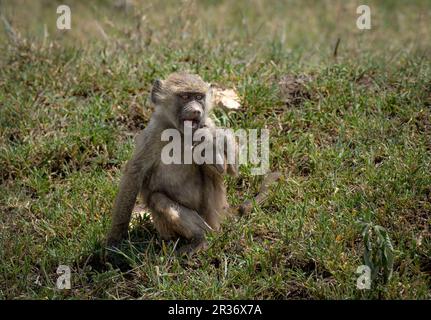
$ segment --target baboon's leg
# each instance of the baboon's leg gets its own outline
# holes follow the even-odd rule
[[[212,230],[211,228],[199,214],[195,211],[185,207],[172,200],[164,194],[159,192],[156,192],[151,195],[149,199],[149,206],[152,210],[154,224],[163,239],[173,239],[176,235],[191,241],[187,246],[178,250],[189,253],[202,247],[205,240],[205,232]]]

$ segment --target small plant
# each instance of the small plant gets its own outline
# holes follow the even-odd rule
[[[362,229],[362,235],[365,249],[364,252],[364,262],[371,270],[371,280],[374,281],[383,278],[385,284],[392,276],[394,260],[394,250],[388,233],[386,229],[379,225],[374,224],[371,222],[358,221]]]

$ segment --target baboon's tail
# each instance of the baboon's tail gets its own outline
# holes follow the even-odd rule
[[[282,175],[282,173],[278,171],[274,171],[276,172],[271,172],[267,174],[264,178],[262,182],[259,190],[256,196],[252,199],[245,200],[237,209],[240,216],[246,215],[250,213],[252,209],[254,204],[260,205],[268,198],[270,190],[271,185],[279,180]]]

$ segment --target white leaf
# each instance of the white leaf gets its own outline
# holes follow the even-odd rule
[[[215,87],[215,88],[211,89],[213,90],[213,101],[215,106],[223,108],[236,110],[240,108],[241,107],[240,100],[240,99],[237,94],[233,89],[223,89]]]

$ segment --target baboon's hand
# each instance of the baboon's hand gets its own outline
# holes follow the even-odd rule
[[[217,168],[221,174],[228,174],[233,176],[237,176],[238,172],[238,149],[237,144],[234,137],[230,131],[227,130],[223,132],[221,141],[216,142],[216,155],[218,162],[218,166]]]
[[[199,145],[206,151],[211,150],[213,154],[209,162],[205,162],[215,173],[237,175],[237,146],[234,138],[229,131],[216,131],[218,128],[208,127],[205,126],[199,129],[199,134],[205,137],[204,141],[195,142],[194,146]]]
[[[215,161],[214,166],[218,172],[218,173],[223,174],[225,174],[227,170],[227,165],[226,158],[225,154],[216,148],[215,153]]]

